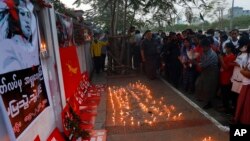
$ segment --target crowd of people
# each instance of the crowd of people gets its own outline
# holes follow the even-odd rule
[[[195,94],[197,100],[204,103],[203,109],[209,109],[215,106],[213,102],[214,97],[220,97],[221,101],[221,107],[216,106],[217,109],[222,112],[234,115],[232,121],[243,124],[250,124],[250,43],[249,32],[244,32],[240,33],[237,29],[234,29],[229,32],[221,31],[215,31],[214,29],[210,29],[205,32],[201,31],[195,32],[191,29],[186,29],[180,33],[170,32],[167,35],[165,32],[161,31],[154,33],[148,30],[142,35],[139,30],[136,30],[135,27],[131,27],[128,32],[127,45],[130,55],[129,65],[136,70],[144,70],[138,72],[144,72],[149,79],[152,80],[157,78],[157,72],[164,75],[164,76],[175,88],[180,88],[187,93]],[[98,55],[101,56],[101,51],[99,48]],[[99,46],[101,46],[101,42],[99,42]]]
[[[240,33],[237,29],[234,29],[228,33],[224,31],[215,31],[214,29],[210,29],[205,32],[201,31],[195,32],[189,28],[180,33],[169,32],[168,36],[165,32],[152,33],[149,29],[140,38],[140,31],[134,30],[135,34],[133,34],[135,39],[133,45],[130,45],[132,52],[133,61],[135,65],[131,67],[138,69],[140,68],[138,64],[142,64],[146,75],[150,79],[155,79],[157,72],[163,71],[163,74],[170,83],[177,88],[181,88],[187,93],[195,94],[197,101],[203,101],[204,105],[203,108],[208,109],[214,107],[213,100],[216,97],[220,97],[221,101],[221,106],[215,106],[218,111],[233,115],[234,119],[231,121],[244,124],[250,124],[250,47],[249,32],[244,32]]]

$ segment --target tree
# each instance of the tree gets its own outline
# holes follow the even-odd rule
[[[204,19],[209,17],[211,19],[219,19],[219,21],[222,17],[223,19],[223,11],[228,7],[228,3],[224,0],[209,0],[205,6],[203,5],[202,5],[199,7],[198,7],[202,14]]]
[[[90,4],[94,9],[85,12],[86,20],[94,21],[93,22],[109,29],[112,37],[117,37],[117,31],[122,32],[123,36],[121,36],[123,40],[121,45],[119,46],[117,38],[111,38],[111,42],[110,48],[111,52],[113,52],[115,57],[119,57],[121,62],[123,59],[125,49],[126,31],[129,26],[137,24],[138,25],[145,28],[146,27],[152,28],[151,24],[156,22],[159,24],[156,26],[161,27],[168,25],[173,25],[175,20],[178,16],[177,11],[175,5],[176,4],[180,5],[184,7],[190,7],[189,5],[193,4],[197,5],[201,7],[202,5],[206,6],[205,0],[75,0],[74,4],[79,6],[82,4]],[[190,20],[192,16],[192,8],[187,8],[189,9],[188,14]],[[147,22],[144,17],[148,17],[150,14],[151,18]],[[135,18],[137,14],[141,14],[144,15],[138,18]],[[120,54],[118,50],[120,46],[121,46],[122,50]],[[191,24],[191,19],[190,22]]]
[[[94,14],[98,17],[106,17],[101,13],[106,13],[103,11],[108,11],[110,12],[108,20],[111,24],[107,24],[107,21],[102,23],[106,25],[109,25],[112,30],[111,34],[112,33],[116,34],[116,28],[118,28],[118,31],[123,31],[123,33],[125,33],[125,29],[129,26],[130,26],[135,23],[142,23],[136,21],[143,21],[143,18],[135,19],[137,13],[144,13],[145,17],[146,16],[150,15],[148,13],[152,16],[151,21],[157,21],[158,25],[159,26],[163,26],[163,23],[173,24],[174,20],[178,17],[177,12],[175,5],[176,4],[180,5],[184,7],[191,7],[188,5],[194,4],[200,6],[198,7],[202,7],[202,5],[206,5],[204,1],[205,0],[77,0],[73,3],[79,6],[79,5],[83,4],[91,4],[92,6],[95,10],[91,11],[99,14]],[[123,22],[120,22],[121,18],[122,16]],[[104,18],[95,18],[99,20]],[[123,23],[121,27],[118,24]],[[191,11],[189,11],[189,14],[191,14]],[[116,17],[120,17],[117,20]],[[107,20],[107,16],[105,19]]]
[[[185,11],[185,16],[188,23],[191,24],[193,19],[193,13],[191,8],[189,7],[187,7]]]

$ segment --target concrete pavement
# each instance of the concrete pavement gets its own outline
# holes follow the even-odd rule
[[[96,84],[99,83],[105,83],[109,86],[119,86],[124,87],[130,83],[140,80],[143,84],[147,85],[152,92],[153,97],[157,98],[164,97],[164,102],[175,106],[177,111],[183,112],[183,120],[177,121],[160,121],[153,126],[143,126],[139,127],[116,125],[111,124],[111,116],[112,112],[110,103],[110,99],[107,94],[103,94],[101,102],[98,108],[98,115],[96,119],[95,129],[106,129],[108,132],[107,141],[202,141],[211,137],[212,141],[229,141],[229,133],[221,130],[212,122],[199,111],[196,109],[180,96],[170,86],[166,85],[163,81],[159,79],[155,80],[148,80],[145,76],[141,75],[132,76],[124,77],[108,77],[103,73],[99,74],[93,76],[92,82]]]

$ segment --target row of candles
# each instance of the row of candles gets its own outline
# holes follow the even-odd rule
[[[108,87],[110,101],[112,109],[112,119],[113,125],[120,125],[127,126],[125,125],[136,126],[140,126],[144,124],[146,124],[152,126],[158,122],[182,120],[183,118],[183,114],[181,113],[177,113],[176,110],[175,106],[171,105],[167,106],[165,103],[163,96],[159,99],[157,99],[153,98],[152,93],[147,87],[140,82],[139,81],[137,82],[132,84],[132,83],[125,87]]]

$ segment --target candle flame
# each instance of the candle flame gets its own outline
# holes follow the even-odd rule
[[[147,123],[148,125],[152,125],[157,122],[155,121],[170,120],[175,120],[173,121],[180,120],[183,116],[182,112],[178,113],[175,111],[176,109],[174,105],[166,105],[164,100],[165,98],[164,97],[160,97],[160,99],[155,99],[152,95],[151,91],[144,85],[140,82],[138,81],[135,83],[130,83],[128,86],[124,87],[108,87],[108,92],[109,92],[108,96],[110,97],[110,103],[112,110],[112,116],[111,120],[115,126],[115,123],[120,124],[125,126],[127,124],[132,126],[135,125],[141,126],[141,123]],[[205,138],[209,140],[209,137]],[[137,110],[139,107],[139,111]]]

